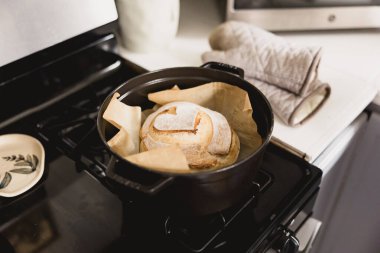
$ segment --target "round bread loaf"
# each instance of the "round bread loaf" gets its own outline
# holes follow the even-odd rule
[[[229,124],[225,117],[219,113],[190,102],[172,102],[161,107],[156,111],[148,116],[143,125],[140,132],[141,142],[141,151],[151,150],[156,148],[165,147],[176,145],[180,147],[184,153],[191,169],[216,169],[230,165],[236,161],[239,153],[240,147],[239,139],[236,133],[231,129]]]

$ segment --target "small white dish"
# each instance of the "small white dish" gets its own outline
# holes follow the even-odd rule
[[[22,134],[8,134],[0,136],[0,196],[5,197],[13,197],[21,194],[33,187],[41,178],[44,172],[45,156],[45,152],[42,145],[38,140],[31,136]]]

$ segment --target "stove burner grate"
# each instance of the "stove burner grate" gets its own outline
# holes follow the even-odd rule
[[[111,155],[107,151],[97,132],[96,124],[98,109],[103,101],[113,88],[112,86],[106,86],[100,90],[90,89],[85,92],[86,97],[81,97],[75,101],[69,100],[62,106],[56,110],[60,114],[51,115],[37,124],[38,133],[48,144],[53,146],[75,161],[77,165],[77,169],[81,170],[85,169],[98,180],[103,182],[105,177],[105,171],[110,160]]]
[[[235,206],[221,212],[203,217],[192,217],[180,218],[169,216],[166,219],[164,224],[165,230],[165,234],[171,239],[182,245],[184,247],[191,252],[204,252],[212,248],[221,248],[226,242],[222,238],[223,232],[229,229],[229,228],[239,217],[244,215],[243,213],[253,209],[259,197],[260,193],[265,191],[271,183],[273,178],[269,173],[263,170],[260,170],[256,179],[257,182],[253,182],[253,193],[250,198]]]

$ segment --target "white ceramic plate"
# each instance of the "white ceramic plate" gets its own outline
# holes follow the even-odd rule
[[[32,187],[41,179],[44,170],[45,154],[42,144],[36,138],[23,134],[9,134],[0,136],[0,196],[7,197],[13,197],[23,193]]]

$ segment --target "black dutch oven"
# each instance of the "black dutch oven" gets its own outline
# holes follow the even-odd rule
[[[228,65],[214,62],[210,62],[198,67],[185,67],[171,68],[145,73],[129,80],[117,88],[106,98],[99,111],[97,123],[99,133],[102,140],[112,155],[111,161],[106,172],[108,178],[123,188],[128,188],[152,197],[155,201],[159,200],[161,206],[178,215],[193,215],[201,216],[217,212],[230,207],[252,194],[253,181],[261,164],[265,148],[270,140],[273,127],[273,114],[269,103],[263,94],[251,84],[244,80],[244,73],[242,69]],[[227,167],[211,171],[201,171],[194,173],[185,174],[161,172],[138,166],[131,163],[112,151],[106,142],[117,132],[116,128],[102,118],[103,114],[115,92],[121,93],[120,101],[131,106],[141,106],[142,110],[151,108],[155,105],[147,99],[148,93],[169,89],[176,84],[182,89],[190,88],[203,84],[218,81],[237,86],[248,92],[253,109],[253,117],[257,124],[259,133],[263,139],[263,143],[258,150],[247,157]],[[115,170],[116,163],[121,170]],[[157,180],[150,179],[157,178]]]

